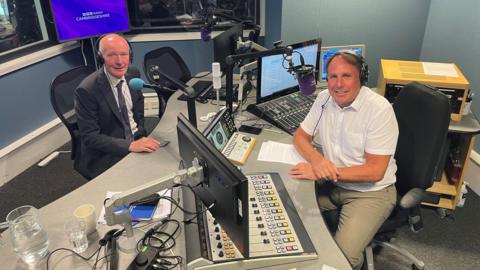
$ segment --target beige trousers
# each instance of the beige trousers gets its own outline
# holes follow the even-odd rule
[[[328,183],[318,185],[317,192],[319,207],[322,212],[337,209],[339,212],[339,219],[334,238],[338,245],[349,261],[354,269],[360,269],[363,263],[363,252],[385,220],[388,218],[396,203],[396,190],[394,184],[378,191],[362,192],[348,190]]]

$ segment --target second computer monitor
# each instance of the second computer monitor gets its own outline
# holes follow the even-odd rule
[[[257,96],[257,103],[261,103],[298,90],[298,83],[294,76],[287,71],[288,65],[284,55],[279,54],[262,57],[258,60]],[[315,68],[315,74],[317,74],[321,44],[321,39],[316,39],[290,45],[293,49],[292,60],[294,66],[300,65],[300,54],[303,56],[304,64],[313,65]]]
[[[326,64],[328,60],[331,56],[340,51],[349,51],[353,52],[362,57],[365,58],[365,45],[363,44],[359,44],[355,45],[351,45],[333,46],[322,47],[321,51],[320,62],[320,66],[319,81],[321,85],[326,86],[327,82],[326,80],[327,78],[327,73]]]
[[[237,24],[228,29],[215,37],[214,37],[213,41],[214,53],[214,62],[219,62],[222,72],[225,72],[226,66],[226,57],[230,55],[234,55],[236,52],[237,41],[239,37],[242,37],[243,33],[243,28],[241,24]]]

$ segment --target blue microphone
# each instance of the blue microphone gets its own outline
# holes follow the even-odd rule
[[[177,90],[175,89],[170,89],[169,87],[165,87],[160,85],[149,84],[145,83],[142,79],[138,78],[132,78],[128,83],[129,87],[131,90],[140,91],[144,88],[149,88],[155,90],[175,92]],[[166,79],[173,86],[185,93],[186,95],[191,96],[195,93],[193,88],[189,86],[188,86],[166,74],[159,71],[158,71],[162,77]]]
[[[150,85],[145,85],[144,81],[142,79],[138,78],[132,78],[128,83],[129,87],[131,90],[140,91],[145,87],[149,88],[153,88],[148,86]]]

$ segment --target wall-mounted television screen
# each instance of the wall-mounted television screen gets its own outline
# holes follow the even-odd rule
[[[87,38],[113,32],[124,32],[129,30],[129,21],[126,0],[51,0],[51,6],[59,42]]]

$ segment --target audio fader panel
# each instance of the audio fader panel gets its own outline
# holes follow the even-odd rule
[[[299,237],[285,205],[282,200],[282,195],[278,191],[272,177],[276,177],[281,178],[276,174],[263,173],[259,174],[246,175],[248,179],[249,197],[249,259],[279,256],[297,255],[305,253],[300,237]],[[208,211],[206,212],[206,228],[205,232],[210,256],[213,262],[217,263],[236,260],[240,260],[244,258],[238,250],[225,232]],[[313,247],[307,235],[309,250],[310,254]],[[298,228],[299,217],[295,215]],[[303,224],[300,229],[304,231]]]

